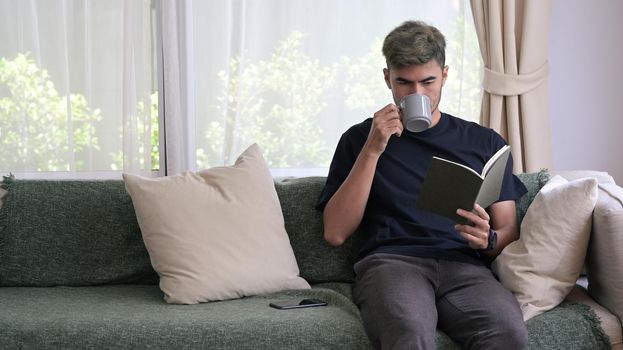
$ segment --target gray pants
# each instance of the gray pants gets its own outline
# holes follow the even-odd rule
[[[386,254],[373,254],[355,264],[356,279],[353,292],[354,300],[360,309],[366,331],[376,349],[435,349],[436,328],[439,328],[465,349],[523,349],[527,342],[527,331],[522,315],[515,297],[498,282],[487,267],[460,262]]]

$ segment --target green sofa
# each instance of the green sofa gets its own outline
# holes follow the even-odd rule
[[[2,187],[5,193],[0,211],[0,349],[138,349],[142,348],[187,349],[366,349],[371,347],[362,325],[357,307],[351,302],[352,262],[349,242],[340,248],[330,247],[322,239],[321,213],[314,208],[324,182],[323,176],[275,180],[288,234],[302,275],[312,286],[311,290],[287,291],[232,300],[190,305],[172,305],[165,302],[140,233],[131,200],[121,180],[22,180],[5,177]],[[585,304],[566,301],[553,310],[528,321],[529,349],[590,349],[609,348],[610,344],[594,312]],[[268,306],[272,300],[314,297],[328,301],[328,306],[293,310],[277,310]],[[518,203],[518,215],[520,220],[534,195],[547,180],[547,172],[520,175],[530,190]],[[438,332],[438,349],[459,349],[448,337]]]

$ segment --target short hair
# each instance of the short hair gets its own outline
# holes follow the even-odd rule
[[[445,67],[445,48],[446,44],[444,35],[437,28],[420,21],[406,21],[391,31],[385,38],[383,43],[382,52],[385,57],[388,68],[395,68],[400,69],[412,65],[419,65],[427,63],[434,59],[441,67]]]

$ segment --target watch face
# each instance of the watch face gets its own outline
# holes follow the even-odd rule
[[[497,242],[497,232],[494,230],[490,230],[488,240],[488,245],[487,250],[494,250],[496,246]]]

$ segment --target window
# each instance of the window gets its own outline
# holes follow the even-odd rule
[[[238,154],[251,143],[258,142],[274,174],[283,175],[317,174],[325,175],[339,137],[350,126],[372,116],[374,112],[392,101],[391,94],[384,84],[382,71],[386,63],[381,52],[382,40],[389,31],[404,21],[416,17],[437,26],[447,37],[447,63],[450,67],[449,79],[444,90],[441,110],[476,122],[479,115],[481,96],[481,57],[468,1],[413,1],[407,0],[387,2],[370,1],[298,0],[242,1],[221,2],[194,1],[192,11],[192,39],[195,100],[193,114],[196,119],[196,163],[198,168],[232,163]]]
[[[121,170],[150,172],[152,163],[158,165],[157,152],[152,155],[150,151],[158,146],[151,140],[154,135],[157,143],[157,102],[152,27],[152,9],[150,1],[127,1],[121,0],[99,1],[22,1],[0,0],[0,128],[0,170],[4,174],[11,172],[24,177],[105,177],[118,176]]]
[[[159,169],[160,163],[177,161],[171,154],[159,151],[174,146],[192,160],[186,167],[192,169],[231,164],[242,150],[255,141],[259,144],[275,175],[324,175],[340,135],[351,125],[363,120],[391,101],[391,94],[383,83],[381,44],[385,34],[404,20],[417,18],[438,26],[446,36],[449,73],[442,100],[441,110],[466,119],[477,120],[480,108],[481,60],[468,2],[464,0],[431,1],[392,1],[278,0],[188,1],[169,3],[164,10],[159,0],[111,1],[69,0],[60,2],[0,0],[0,172],[45,177],[119,177],[121,170],[148,174]],[[156,19],[181,18],[181,30],[173,34],[181,44],[180,61],[187,68],[180,70],[165,60],[158,71],[156,48],[169,44],[157,33],[168,28]],[[158,100],[166,97],[157,89],[165,74],[173,71],[185,87],[182,95],[165,88],[164,95],[184,106],[185,113],[173,114],[160,103],[164,113],[158,123]],[[165,148],[163,128],[175,129],[177,122],[189,131],[180,137],[167,136]]]

